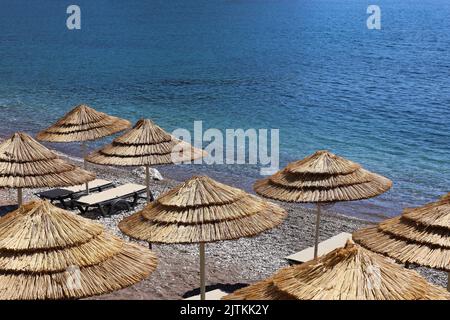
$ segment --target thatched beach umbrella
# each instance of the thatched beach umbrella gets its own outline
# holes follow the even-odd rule
[[[129,121],[100,112],[86,105],[82,104],[75,107],[54,124],[48,128],[38,133],[36,138],[41,141],[64,143],[75,142],[81,142],[82,153],[84,158],[86,154],[86,142],[102,138],[122,131],[132,126]],[[86,182],[86,192],[90,191]],[[86,170],[86,164],[84,161],[84,167]]]
[[[450,198],[443,197],[440,201],[432,203],[413,209],[405,209],[400,216],[383,221],[376,226],[366,228],[356,231],[353,235],[353,239],[358,243],[371,250],[388,256],[402,263],[409,264],[415,264],[448,272],[450,277]],[[448,281],[448,289],[450,292],[450,281]]]
[[[223,184],[205,176],[200,177],[194,177],[181,184],[160,197],[141,211],[126,218],[119,223],[120,230],[132,238],[154,243],[175,244],[173,243],[186,244],[200,243],[200,251],[201,299],[205,298],[205,243],[253,236],[279,225],[286,216],[285,211],[278,206],[251,195],[241,190]]]
[[[46,201],[39,200],[25,204],[15,211],[0,218],[0,299],[71,299],[87,297],[111,292],[134,284],[146,278],[156,267],[156,257],[149,249],[126,242],[106,232],[103,226],[59,208]]]
[[[450,200],[450,192],[448,193],[447,194],[442,196],[440,200],[443,201],[445,201]]]
[[[364,169],[358,164],[327,151],[319,151],[304,159],[291,163],[284,169],[265,179],[257,181],[254,185],[254,190],[259,194],[265,197],[282,201],[290,202],[309,203],[316,203],[317,210],[314,257],[317,258],[321,208],[321,204],[342,201],[351,201],[371,198],[387,191],[391,187],[392,183],[389,179],[368,171]]]
[[[319,258],[300,265],[284,268],[268,279],[238,290],[223,299],[228,300],[287,300],[291,299],[306,300],[399,300],[450,299],[450,295],[443,289],[429,283],[415,271],[409,270],[386,259],[349,241],[344,248],[339,248]]]
[[[81,184],[95,179],[95,174],[91,173],[66,162],[59,158],[56,154],[37,142],[30,136],[24,133],[14,133],[10,138],[3,141],[0,145],[0,187],[5,188],[14,188],[18,190],[18,202],[20,206],[22,202],[22,188],[59,187],[71,186]]]
[[[205,155],[204,151],[194,148],[190,144],[177,139],[168,133],[148,119],[140,119],[133,128],[124,134],[117,138],[110,144],[92,153],[86,157],[87,162],[103,165],[126,166],[144,166],[146,170],[147,202],[153,200],[150,190],[149,183],[149,167],[155,165],[188,162],[201,157]]]

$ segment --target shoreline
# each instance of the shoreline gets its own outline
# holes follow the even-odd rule
[[[284,207],[288,212],[288,217],[280,226],[254,237],[206,244],[206,278],[208,290],[218,288],[231,291],[243,285],[255,282],[268,277],[279,269],[288,265],[284,257],[288,255],[313,245],[314,241],[313,237],[315,228],[315,211],[299,204],[287,203],[272,201]],[[199,288],[199,261],[197,245],[154,245],[152,249],[158,257],[158,266],[155,272],[148,278],[133,286],[109,294],[88,298],[91,299],[182,299],[190,295],[198,294],[194,290]],[[352,232],[372,223],[367,220],[346,216],[332,210],[324,209],[321,222],[320,239],[322,241],[341,232]],[[96,172],[98,177],[110,180],[118,184],[129,182],[144,183],[143,169],[111,167],[88,164],[88,170]],[[147,243],[131,240],[120,232],[117,225],[123,218],[145,207],[145,201],[140,200],[135,209],[127,212],[121,211],[103,218],[97,211],[90,211],[84,216],[102,224],[112,233],[128,241],[136,242],[147,247]],[[446,285],[446,273],[424,268],[415,268],[432,283],[442,286]],[[151,181],[151,188],[156,197],[178,184],[178,180],[166,179],[162,181]],[[0,191],[0,201],[15,202],[15,190]],[[29,201],[38,189],[24,189],[24,200]],[[58,151],[59,155],[76,164],[81,166],[81,161],[75,157],[67,156]]]
[[[189,164],[187,165],[182,165],[179,170],[173,170],[171,175],[170,172],[174,165],[165,165],[152,167],[159,171],[170,186],[172,187],[182,182],[195,175],[209,175],[199,170],[195,170],[193,166]],[[343,219],[347,219],[359,221],[363,223],[374,223],[390,217],[389,216],[379,215],[373,215],[372,219],[350,215],[344,213],[335,209],[335,205],[331,205],[327,212],[340,217]],[[133,174],[134,170],[142,171],[142,176],[144,173],[142,167],[123,167],[105,166],[88,163],[88,171],[90,166],[96,170],[90,170],[96,173],[105,169],[106,172],[110,173],[115,171],[124,174]],[[58,150],[51,149],[61,157],[70,161],[81,167],[83,166],[83,162],[82,158],[64,153]],[[301,207],[305,210],[312,210],[315,215],[315,209],[313,205],[307,203],[301,204],[291,203],[287,203],[275,200],[267,199],[269,201],[295,207]],[[231,186],[242,189],[257,196],[258,196],[253,190],[236,184],[230,184]],[[227,183],[227,181],[223,181],[223,177],[214,174],[210,176],[222,183]],[[187,168],[189,166],[188,172],[185,171],[181,179],[178,175],[172,173],[180,173],[176,172]],[[351,201],[346,203],[354,204],[358,201]]]
[[[250,165],[218,165],[195,164],[180,164],[176,165],[159,165],[154,167],[166,178],[166,177],[173,181],[183,182],[195,175],[207,175],[216,180],[243,190],[252,194],[256,194],[253,189],[253,185],[256,180],[263,178],[263,176],[255,176],[254,173],[245,168]],[[401,214],[403,207],[413,207],[416,205],[411,204],[404,206],[399,210],[391,206],[397,201],[390,196],[389,191],[375,198],[361,200],[340,202],[333,204],[332,211],[336,214],[368,222],[375,223]],[[81,152],[79,143],[45,143],[44,141],[43,145],[52,150],[60,156],[80,165],[84,162],[80,156]],[[97,141],[88,145],[86,152],[91,152],[95,150],[100,146],[109,143],[114,137],[108,137],[101,142]],[[115,170],[132,170],[136,167],[115,167]],[[315,208],[312,204],[305,203],[298,205],[308,208]],[[0,134],[0,141],[8,137],[4,134]],[[32,136],[35,137],[35,132],[31,132]],[[230,170],[230,166],[234,169]]]
[[[185,181],[195,175],[207,175],[221,182],[235,187],[256,195],[252,187],[255,181],[263,177],[246,176],[225,170],[226,165],[222,166],[201,164],[191,164],[179,165],[165,165],[153,166],[165,177],[172,181],[179,182]],[[375,223],[385,219],[391,218],[399,213],[391,215],[380,213],[375,213],[370,210],[369,212],[363,212],[369,207],[376,211],[377,205],[369,202],[377,198],[363,200],[342,202],[333,204],[332,211],[336,214],[368,222]],[[49,147],[55,151],[58,155],[76,163],[81,166],[83,162],[82,158],[76,155],[67,153],[63,148],[54,149],[54,144]],[[112,169],[128,171],[137,167],[109,167]],[[314,209],[314,205],[306,203],[304,204],[297,204],[303,207]],[[89,153],[96,148],[88,148]],[[241,164],[240,170],[246,166]]]

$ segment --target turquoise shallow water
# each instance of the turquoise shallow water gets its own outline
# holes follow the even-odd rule
[[[357,216],[397,215],[402,207],[421,204],[449,191],[450,171],[450,52],[450,2],[442,0],[375,1],[382,9],[382,30],[376,31],[366,29],[366,8],[371,2],[358,0],[274,1],[103,1],[76,1],[82,11],[82,30],[69,32],[65,26],[67,2],[46,0],[42,1],[0,0],[0,134],[6,135],[19,129],[34,133],[55,120],[75,104],[85,102],[100,110],[136,121],[139,117],[149,117],[169,131],[179,127],[191,129],[194,120],[203,120],[204,127],[225,128],[280,128],[281,165],[305,156],[318,149],[327,149],[361,163],[367,168],[391,178],[395,187],[386,194],[372,200],[338,206],[340,210]],[[162,169],[166,174],[187,177],[194,173],[206,173],[224,181],[249,189],[259,172],[257,166],[203,166],[194,168],[182,167]],[[77,148],[58,146],[66,151],[77,153]]]

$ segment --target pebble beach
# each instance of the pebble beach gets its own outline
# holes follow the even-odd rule
[[[276,228],[252,238],[244,238],[237,240],[206,244],[206,260],[207,290],[218,289],[230,292],[238,288],[265,278],[288,264],[284,257],[313,245],[313,237],[315,225],[315,211],[302,205],[277,202],[288,211],[288,216],[284,222]],[[89,299],[182,299],[199,293],[199,258],[197,245],[153,245],[152,249],[158,255],[158,268],[147,279],[133,286],[108,294]],[[322,241],[342,232],[352,232],[373,222],[346,216],[336,212],[331,207],[324,210],[321,222],[320,239]],[[97,173],[98,178],[106,179],[118,184],[131,182],[144,184],[144,172],[140,169],[98,166],[89,164],[87,169]],[[123,218],[145,207],[145,200],[140,200],[133,211],[118,211],[109,216],[103,217],[99,211],[91,210],[84,216],[104,225],[108,231],[129,241],[134,241],[121,233],[117,226]],[[443,272],[419,267],[411,266],[431,282],[446,287],[447,275]],[[0,215],[5,214],[12,209],[16,199],[16,190],[0,190]],[[156,198],[181,181],[168,179],[161,181],[151,181],[151,188]],[[25,189],[24,193],[25,201],[32,200],[39,189]],[[65,159],[80,166],[82,162],[73,158]],[[144,242],[140,242],[144,247],[149,245]],[[78,210],[73,210],[74,214],[79,214]]]

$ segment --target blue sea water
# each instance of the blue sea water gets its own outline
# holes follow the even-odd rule
[[[339,205],[339,210],[348,214],[366,217],[392,216],[399,213],[403,207],[417,205],[433,200],[450,190],[450,2],[446,0],[234,0],[163,0],[140,1],[101,0],[51,1],[0,0],[0,135],[7,135],[19,130],[35,133],[57,119],[74,105],[84,102],[100,110],[135,121],[147,116],[169,131],[179,128],[192,129],[194,120],[202,120],[205,128],[280,128],[281,165],[302,158],[318,149],[329,149],[393,180],[395,185],[388,193],[371,200]],[[194,173],[209,174],[222,181],[249,189],[260,173],[256,166],[217,166],[165,167],[164,174],[186,177]],[[66,28],[66,9],[72,3],[81,7],[82,29],[71,31]],[[381,7],[381,30],[367,30],[367,8],[371,3]],[[76,146],[57,146],[75,154],[79,152]]]

